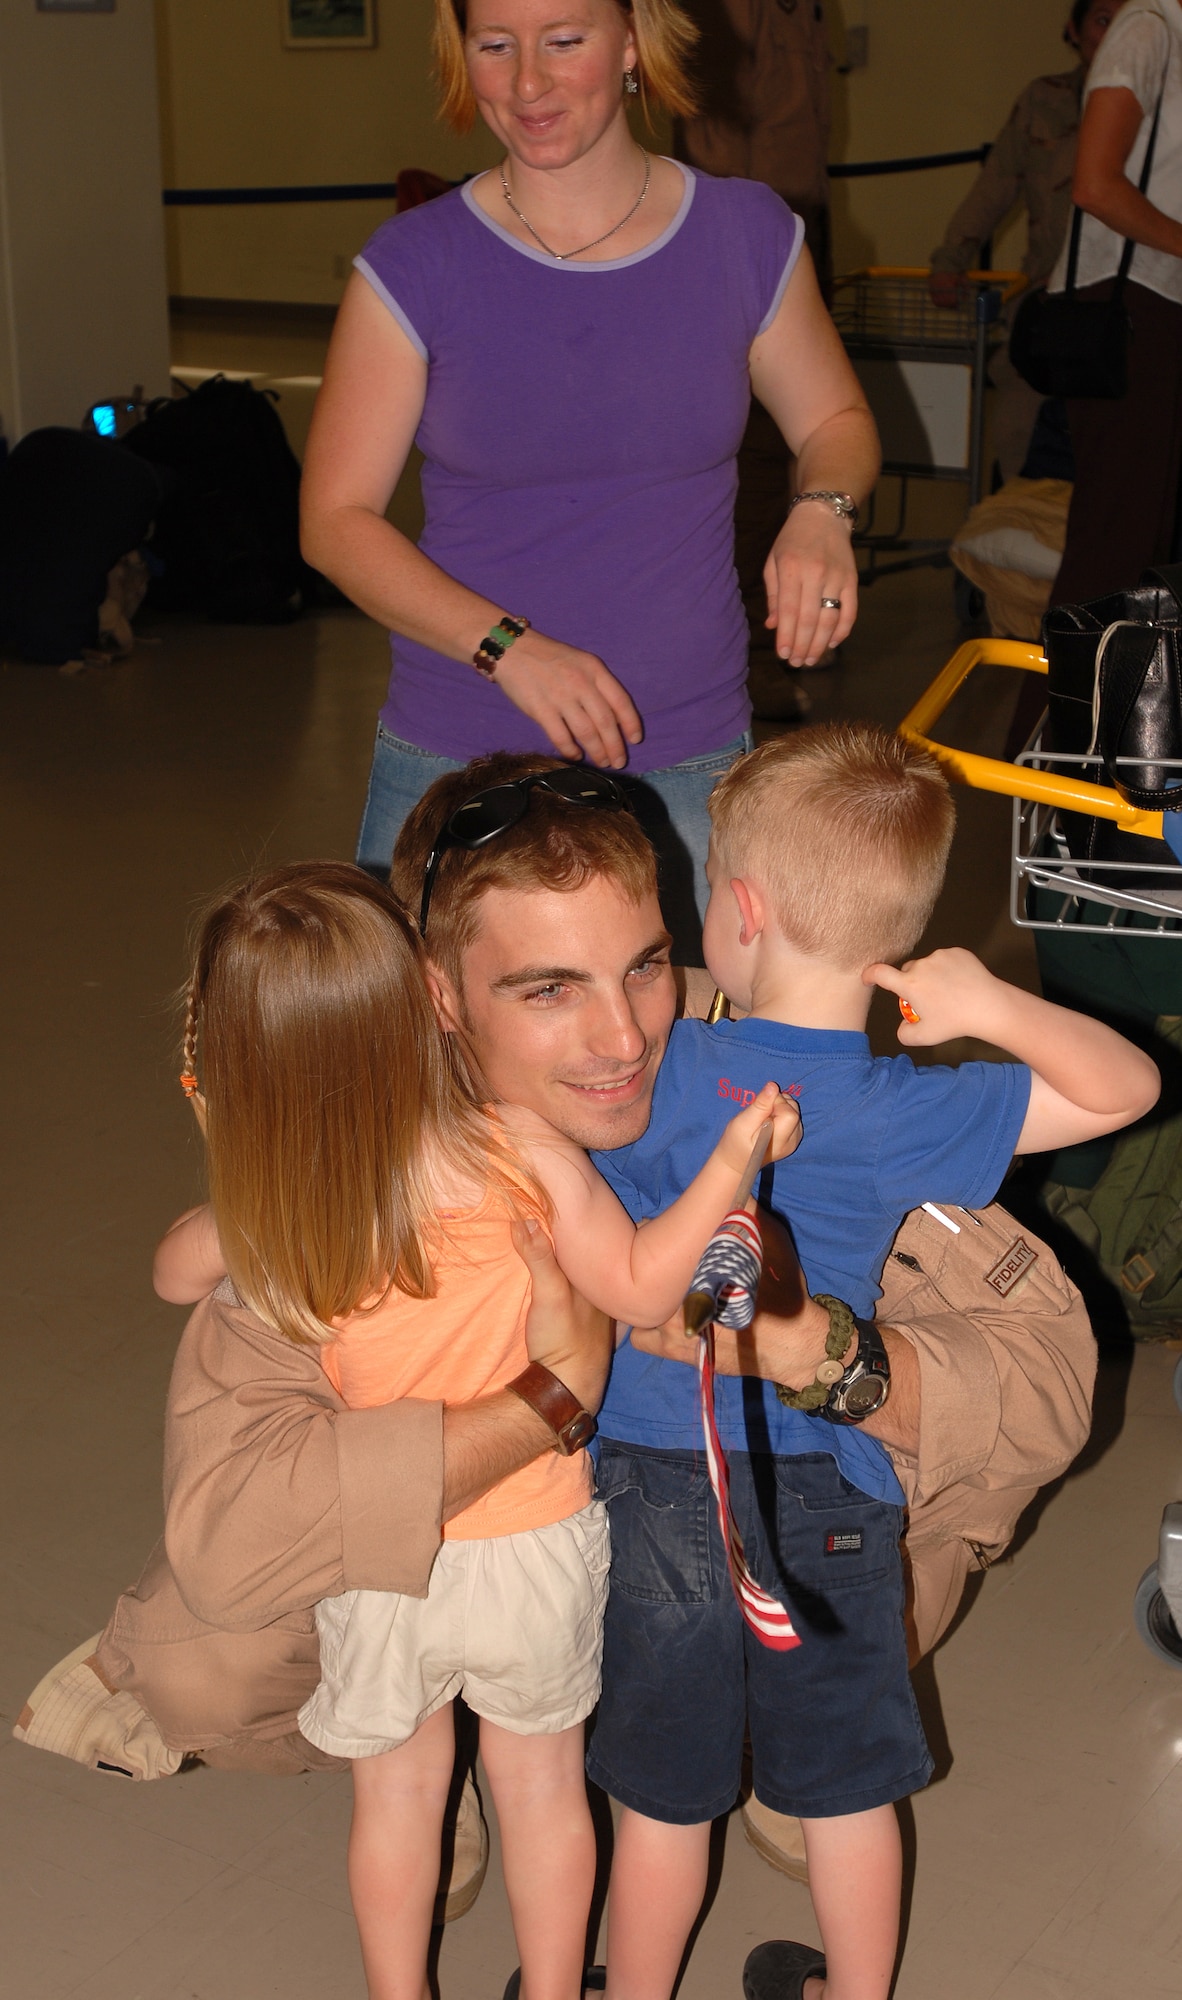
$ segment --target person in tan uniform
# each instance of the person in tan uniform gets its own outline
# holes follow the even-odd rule
[[[138,1582],[121,1596],[103,1633],[48,1674],[16,1725],[22,1740],[131,1777],[165,1776],[190,1753],[219,1768],[288,1772],[333,1766],[299,1734],[295,1715],[318,1681],[315,1603],[355,1587],[425,1594],[448,1500],[481,1413],[412,1399],[369,1410],[346,1410],[314,1353],[274,1334],[223,1285],[196,1308],[183,1335],[169,1391],[165,1439],[165,1531]],[[954,1613],[968,1573],[1000,1555],[1037,1488],[1066,1469],[1087,1437],[1095,1352],[1086,1312],[1049,1251],[996,1207],[952,1230],[923,1214],[909,1217],[888,1260],[878,1318],[892,1366],[891,1399],[870,1422],[891,1451],[910,1502],[911,1642],[915,1657],[934,1644]],[[533,898],[547,919],[522,966],[522,929],[485,896],[477,905],[476,933],[457,949],[456,972],[467,1001],[468,1038],[493,1093],[531,1104],[577,1140],[619,1144],[645,1130],[654,1078],[674,1011],[674,982],[657,967],[664,942],[634,933],[629,905],[602,911],[603,882],[596,878]],[[781,1288],[759,1319],[753,1367],[789,1385],[812,1381],[830,1323],[826,1310]],[[527,1332],[531,1356],[565,1380],[586,1334],[586,1313],[543,1248],[530,1255],[535,1297]],[[545,1425],[524,1407],[483,1427],[488,1478],[546,1449]],[[511,783],[550,759],[489,759],[450,780],[459,801],[491,774]],[[453,1911],[479,1887],[479,1817],[471,1801],[464,1860],[452,1866]],[[531,1004],[555,983],[578,1000],[556,1011]],[[583,1367],[576,1392],[593,1409],[602,1388]],[[720,1367],[739,1373],[738,1349],[720,1338]],[[477,867],[473,855],[444,854],[441,871]],[[404,892],[421,889],[422,864],[405,873]]]
[[[828,301],[832,280],[828,163],[831,61],[820,0],[684,0],[684,7],[701,33],[693,71],[702,109],[677,125],[679,150],[691,164],[711,174],[760,180],[771,186],[802,219],[823,292]],[[765,623],[767,608],[763,569],[791,494],[791,457],[776,424],[758,400],[754,398],[738,459],[739,484],[735,515],[736,562],[750,634],[749,692],[758,718],[791,720],[808,712],[809,704],[798,672],[781,666]]]
[[[1076,0],[1064,29],[1064,40],[1078,52],[1079,62],[1069,71],[1037,77],[1020,94],[970,190],[951,217],[941,243],[931,251],[931,294],[936,305],[955,305],[959,276],[978,266],[983,247],[1018,202],[1026,207],[1027,242],[1021,265],[1031,288],[1045,287],[1066,234],[1072,207],[1072,186],[1085,78],[1101,42],[1123,0]],[[1019,475],[1042,398],[1017,374],[1003,345],[994,355],[989,374],[996,391],[992,418],[994,447],[1003,480]]]

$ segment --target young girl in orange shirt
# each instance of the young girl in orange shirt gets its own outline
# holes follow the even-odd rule
[[[659,1324],[677,1308],[704,1244],[727,1210],[762,1131],[778,1156],[796,1143],[796,1109],[770,1087],[737,1117],[694,1184],[668,1213],[638,1231],[578,1149],[534,1118],[505,1121],[475,1100],[450,1058],[426,991],[420,942],[391,892],[358,869],[332,862],[279,868],[219,900],[203,922],[188,990],[183,1082],[206,1132],[211,1203],[176,1222],[157,1251],[156,1289],[179,1303],[201,1297],[227,1274],[241,1301],[290,1339],[318,1344],[327,1376],[352,1408],[406,1397],[463,1403],[511,1386],[528,1364],[524,1333],[530,1278],[513,1240],[523,1227],[547,1227],[559,1258],[606,1272],[596,1304],[630,1323]],[[446,1522],[426,1599],[356,1589],[318,1606],[322,1681],[299,1717],[309,1739],[353,1761],[355,1798],[348,1874],[373,2000],[421,2000],[438,1873],[441,1827],[454,1761],[452,1701],[460,1692],[480,1718],[481,1749],[502,1833],[505,1875],[525,1985],[533,2000],[579,2000],[595,1851],[583,1776],[583,1723],[596,1702],[609,1553],[605,1509],[593,1499],[587,1452],[544,1451]]]

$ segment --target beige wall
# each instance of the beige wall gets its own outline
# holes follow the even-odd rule
[[[373,51],[287,51],[281,47],[278,0],[157,0],[166,184],[185,187],[391,180],[402,167],[419,165],[453,177],[489,164],[496,152],[483,130],[461,140],[437,122],[428,70],[429,0],[377,0],[380,45]],[[834,159],[862,160],[975,146],[995,134],[1022,84],[1041,71],[1069,66],[1059,35],[1069,0],[827,0],[832,46],[840,61],[846,22],[870,28],[870,66],[835,80]],[[168,211],[170,288],[189,295],[335,303],[352,257],[389,204],[347,204]],[[945,219],[972,179],[971,168],[835,185],[838,268],[869,262],[922,262],[942,232]],[[1013,230],[1001,248],[1018,255],[1022,236]]]
[[[92,402],[142,383],[152,395],[168,391],[168,344],[152,0],[121,0],[112,14],[40,14],[30,0],[0,0],[0,412],[10,439],[43,424],[77,425]]]
[[[420,166],[454,178],[488,164],[498,154],[483,129],[461,140],[437,122],[429,69],[430,0],[378,0],[378,46],[372,50],[286,50],[281,45],[279,0],[158,0],[166,184],[187,187],[392,181],[402,167]],[[236,209],[168,210],[170,288],[181,295],[336,303],[353,256],[392,204],[367,202]]]
[[[1060,38],[1071,0],[827,0],[831,46],[840,62],[846,21],[869,27],[870,65],[834,79],[833,160],[862,161],[970,148],[995,137],[1020,89],[1037,74],[1070,69],[1074,59]],[[834,214],[837,269],[852,269],[866,263],[924,263],[941,236],[948,216],[971,184],[975,169],[965,167],[834,184]],[[1015,222],[995,246],[995,263],[1018,259],[1024,239],[1023,224]]]

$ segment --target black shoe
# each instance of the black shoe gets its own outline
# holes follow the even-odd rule
[[[583,1993],[602,1993],[606,1988],[606,1967],[599,1965],[592,1965],[585,1969],[583,1977]],[[519,2000],[521,1975],[519,1967],[511,1975],[504,1992],[503,2000]]]
[[[813,1947],[792,1941],[772,1940],[757,1946],[746,1958],[742,1975],[745,2000],[802,2000],[805,1982],[809,1977],[826,1978],[826,1959]]]

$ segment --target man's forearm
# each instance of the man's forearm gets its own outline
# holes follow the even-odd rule
[[[793,1389],[801,1389],[816,1377],[816,1369],[825,1356],[825,1338],[829,1327],[828,1312],[811,1299],[791,1321],[778,1320],[774,1315],[760,1313],[755,1324],[759,1360],[752,1370]],[[915,1350],[905,1336],[886,1326],[879,1329],[891,1367],[890,1396],[881,1411],[866,1419],[860,1427],[891,1449],[915,1455],[919,1439],[920,1395],[919,1369]],[[845,1358],[847,1365],[856,1358],[857,1346],[852,1343]],[[737,1335],[738,1348],[741,1355],[745,1336]]]
[[[554,1447],[554,1433],[536,1412],[512,1392],[502,1391],[445,1410],[443,1422],[443,1521],[452,1519],[497,1483]]]
[[[817,1368],[825,1356],[825,1339],[830,1322],[827,1311],[810,1298],[788,1319],[761,1310],[751,1328],[738,1334],[716,1326],[716,1369],[719,1374],[757,1377],[800,1390],[815,1379]],[[921,1390],[918,1360],[914,1349],[905,1336],[886,1326],[880,1330],[891,1366],[891,1388],[887,1403],[880,1412],[866,1420],[862,1427],[887,1447],[913,1456],[918,1452]],[[662,1330],[632,1330],[632,1344],[642,1351],[688,1364],[696,1360],[696,1348],[673,1323]],[[856,1346],[851,1346],[848,1359],[856,1358]]]

